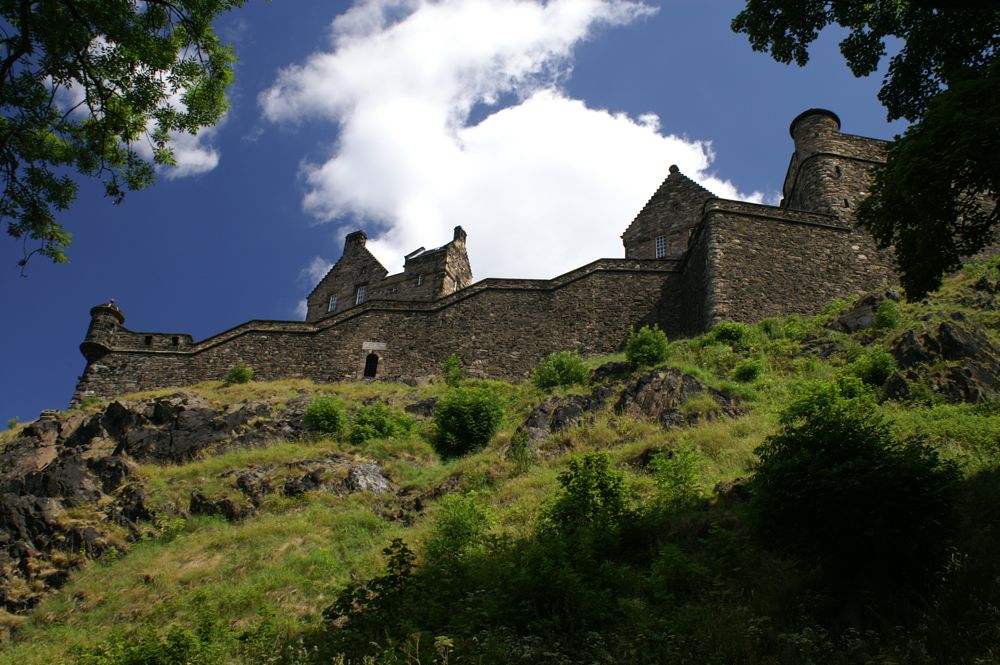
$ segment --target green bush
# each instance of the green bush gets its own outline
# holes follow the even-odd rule
[[[785,326],[781,319],[774,317],[765,319],[760,322],[760,327],[763,333],[770,339],[775,340],[785,338]]]
[[[885,299],[877,306],[875,314],[875,324],[877,329],[889,330],[898,326],[901,320],[901,316],[897,303],[890,299]]]
[[[657,487],[657,502],[662,509],[675,510],[687,508],[697,503],[701,495],[699,480],[699,467],[703,461],[699,451],[692,447],[682,447],[654,455],[649,465],[649,468]]]
[[[243,384],[250,382],[254,375],[254,370],[243,362],[241,358],[235,365],[230,367],[224,381],[224,385]]]
[[[341,405],[338,400],[330,396],[319,396],[310,401],[304,413],[303,422],[308,429],[324,434],[335,436],[341,434],[347,427],[347,418]]]
[[[355,414],[349,437],[351,443],[360,444],[370,440],[399,438],[407,435],[412,430],[413,420],[407,415],[394,411],[385,402],[377,402],[368,406],[362,406]]]
[[[752,333],[750,327],[745,324],[734,322],[722,322],[715,326],[711,332],[710,338],[716,342],[726,344],[737,351],[746,350],[751,346]]]
[[[858,378],[866,384],[873,386],[881,386],[897,368],[896,362],[891,353],[879,346],[873,346],[857,357],[848,367],[848,374]]]
[[[738,363],[734,368],[732,374],[734,380],[744,383],[748,383],[757,380],[763,372],[764,368],[764,364],[762,360],[758,359],[748,359]]]
[[[453,387],[458,386],[465,377],[465,372],[457,355],[453,353],[445,360],[441,367],[446,385]]]
[[[433,419],[437,432],[435,447],[439,454],[446,457],[459,456],[485,446],[500,427],[504,414],[504,406],[501,397],[493,390],[487,386],[462,386],[449,389],[436,404]]]
[[[589,373],[585,366],[581,357],[577,352],[569,351],[558,351],[550,354],[544,358],[532,373],[531,380],[538,388],[547,389],[559,386],[567,386],[584,383],[588,380]]]
[[[619,525],[628,508],[628,487],[623,473],[613,468],[610,457],[606,452],[600,451],[586,454],[582,457],[571,458],[568,463],[568,469],[559,474],[558,479],[561,486],[561,493],[546,511],[548,520],[559,532],[568,533],[583,528],[596,527],[603,529],[612,529]]]
[[[756,450],[759,458],[752,481],[751,513],[754,532],[765,546],[776,548],[819,568],[832,589],[842,589],[845,594],[886,591],[906,585],[920,586],[944,562],[948,552],[948,536],[956,520],[957,472],[955,466],[941,461],[935,451],[921,442],[898,440],[878,410],[872,390],[850,376],[837,383],[812,382],[803,386],[802,395],[781,415],[779,431]]]
[[[434,518],[434,526],[425,544],[425,560],[437,566],[459,561],[479,549],[484,544],[492,519],[490,512],[474,494],[467,496],[451,494],[443,498]]]
[[[626,360],[635,367],[650,367],[664,362],[669,354],[669,343],[666,335],[655,323],[652,327],[644,326],[637,331],[632,329],[627,337],[625,348]]]

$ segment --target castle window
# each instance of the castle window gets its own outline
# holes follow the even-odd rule
[[[180,340],[178,336],[174,336],[173,338],[172,336],[172,342],[174,347],[178,347],[180,344]]]
[[[655,255],[657,259],[664,258],[666,255],[667,244],[665,236],[657,236],[655,240]]]
[[[842,175],[842,170],[840,166],[835,166],[835,176],[839,179]]]
[[[152,346],[152,342],[153,340],[152,336],[148,335],[144,338],[145,347],[146,346]]]
[[[333,312],[337,309],[338,299],[336,295],[330,297],[328,308],[328,312]]]
[[[365,301],[366,286],[358,286],[357,289],[355,303],[357,305],[363,304]]]
[[[423,282],[423,275],[418,275],[417,278],[416,282],[416,286],[421,286]]]

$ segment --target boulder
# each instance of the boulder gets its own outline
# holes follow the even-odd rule
[[[200,492],[192,492],[189,504],[189,512],[193,515],[206,515],[211,516],[220,515],[230,522],[237,522],[255,513],[254,507],[236,503],[230,498],[225,496],[215,500],[210,499]]]
[[[878,294],[869,294],[859,299],[855,304],[829,324],[829,328],[846,333],[850,333],[875,327],[876,321],[876,312],[881,303],[888,299],[898,301],[900,297],[896,291],[891,290]]]
[[[429,397],[405,406],[404,411],[409,414],[423,418],[429,418],[433,415],[438,399],[437,397]]]

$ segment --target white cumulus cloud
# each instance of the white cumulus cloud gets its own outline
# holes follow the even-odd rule
[[[453,226],[462,225],[468,233],[469,252],[475,276],[550,277],[600,257],[623,255],[620,234],[666,175],[670,163],[720,196],[744,198],[731,183],[710,175],[711,144],[662,134],[657,114],[627,115],[594,108],[564,93],[559,83],[571,74],[573,51],[599,27],[629,24],[656,11],[643,2],[624,0],[361,0],[332,23],[330,48],[280,72],[274,85],[258,97],[265,116],[271,121],[292,124],[309,117],[331,121],[331,153],[324,162],[304,164],[304,208],[322,221],[332,221],[343,227],[365,226],[371,238],[369,246],[391,271],[399,269],[402,255],[419,246],[435,246],[451,240]]]

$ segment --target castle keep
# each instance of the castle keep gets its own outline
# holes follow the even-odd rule
[[[306,322],[253,320],[196,343],[188,334],[134,331],[124,327],[125,315],[112,303],[95,306],[81,350],[88,363],[73,397],[74,404],[90,396],[105,398],[132,391],[188,384],[222,377],[239,359],[252,366],[260,380],[302,377],[324,382],[369,378],[416,379],[437,374],[444,359],[454,352],[473,376],[523,379],[545,354],[567,348],[587,355],[620,351],[630,327],[656,323],[670,335],[701,332],[724,320],[753,321],[778,313],[814,313],[832,299],[878,288],[891,279],[890,256],[877,250],[871,237],[853,226],[855,209],[871,184],[871,167],[884,162],[885,142],[842,133],[838,117],[828,110],[810,109],[793,120],[790,129],[794,144],[779,207],[719,199],[671,166],[668,176],[623,233],[624,258],[601,259],[549,280],[487,279],[473,283],[464,230],[458,226],[450,243],[431,251],[421,248],[407,255],[403,272],[392,276],[365,247],[367,237],[362,230],[347,235],[342,257],[308,296]]]

